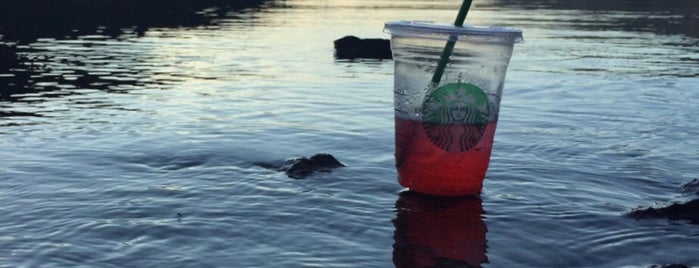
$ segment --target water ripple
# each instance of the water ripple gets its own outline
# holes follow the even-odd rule
[[[388,38],[381,30],[386,20],[403,19],[452,21],[457,3],[426,1],[355,1],[330,4],[319,0],[267,1],[202,1],[135,10],[132,20],[112,16],[71,16],[80,9],[62,8],[19,28],[4,4],[0,6],[0,211],[0,266],[23,267],[227,266],[258,267],[402,267],[421,263],[446,266],[479,265],[497,267],[645,267],[665,263],[696,264],[697,225],[663,220],[637,220],[626,216],[631,209],[665,204],[696,197],[682,186],[698,178],[699,150],[696,104],[697,64],[696,4],[688,0],[646,3],[561,0],[553,1],[490,0],[476,3],[467,20],[477,24],[493,24],[524,29],[526,41],[516,46],[506,84],[492,159],[481,199],[441,201],[408,198],[397,183],[393,160],[392,61],[344,61],[333,59],[332,41],[344,35]],[[316,154],[331,153],[347,166],[299,181],[255,163],[280,163],[289,158]],[[182,16],[155,16],[171,11]],[[62,21],[60,15],[82,21]]]

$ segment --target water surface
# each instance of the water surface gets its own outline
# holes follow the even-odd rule
[[[150,13],[132,13],[123,20],[110,17],[98,7],[76,10],[67,5],[39,10],[5,12],[0,20],[0,216],[0,267],[453,267],[644,267],[675,262],[699,267],[699,226],[682,221],[638,220],[625,215],[636,207],[660,206],[698,198],[692,191],[683,191],[682,185],[699,177],[697,108],[699,73],[699,6],[692,1],[530,1],[508,0],[476,1],[467,20],[472,23],[515,27],[524,30],[525,42],[516,46],[508,74],[490,167],[481,198],[440,199],[401,193],[393,166],[393,61],[354,61],[334,60],[332,41],[345,35],[388,39],[382,31],[384,21],[402,19],[452,22],[460,1],[357,1],[291,0],[181,3],[167,9],[139,6]],[[255,163],[279,163],[288,158],[319,153],[331,153],[348,166],[299,181]],[[21,30],[28,14],[53,14]],[[77,21],[67,19],[82,11],[94,14]]]

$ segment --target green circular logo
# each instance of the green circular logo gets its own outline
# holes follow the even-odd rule
[[[487,95],[481,89],[474,85],[466,83],[453,83],[442,86],[436,89],[427,95],[422,107],[422,122],[423,127],[431,141],[437,146],[442,149],[449,152],[464,152],[474,147],[482,138],[491,112],[490,104]]]

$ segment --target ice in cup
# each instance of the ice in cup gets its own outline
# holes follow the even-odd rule
[[[395,65],[394,82],[395,130],[395,159],[399,184],[416,192],[439,195],[471,195],[480,193],[489,163],[495,131],[499,115],[499,108],[506,72],[512,53],[514,44],[522,41],[522,32],[515,29],[466,25],[462,26],[416,21],[392,21],[385,24],[385,31],[391,34],[391,46]],[[453,50],[446,56],[445,47],[453,46]],[[439,62],[442,57],[447,64]]]

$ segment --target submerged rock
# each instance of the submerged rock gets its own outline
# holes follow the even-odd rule
[[[637,219],[656,218],[665,218],[673,221],[682,220],[688,221],[693,224],[699,224],[699,199],[683,203],[675,203],[666,207],[656,208],[651,207],[642,209],[636,209],[631,212],[630,215]]]
[[[321,154],[323,153],[314,155],[309,158],[305,157],[301,157],[287,160],[281,168],[278,169],[285,172],[290,177],[296,179],[301,179],[306,177],[315,172],[328,172],[332,169],[345,166],[330,154]]]
[[[385,39],[362,39],[355,36],[346,36],[334,41],[335,53],[335,57],[339,59],[355,59],[359,58],[372,59],[392,59],[392,54],[389,40]]]

